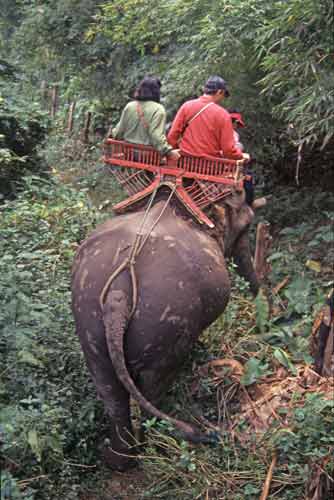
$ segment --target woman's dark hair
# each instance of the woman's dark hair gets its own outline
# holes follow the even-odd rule
[[[134,99],[141,101],[154,101],[158,103],[160,102],[160,91],[161,83],[158,78],[150,77],[145,77],[139,84],[134,93]]]

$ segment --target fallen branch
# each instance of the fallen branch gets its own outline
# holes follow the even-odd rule
[[[244,386],[241,386],[251,407],[252,410],[256,417],[260,420],[264,427],[265,429],[267,426],[267,424],[262,415],[260,411],[256,408],[256,404],[255,403],[250,396],[247,390]]]
[[[41,475],[30,478],[22,480],[17,483],[18,485],[21,489],[25,488],[31,483],[37,480],[44,479],[48,479],[49,476],[47,475]]]
[[[287,276],[279,283],[274,287],[272,291],[274,295],[276,295],[286,286],[290,279],[290,276]]]
[[[269,494],[273,475],[273,472],[277,462],[277,456],[278,455],[274,454],[269,468],[268,471],[264,485],[260,499],[261,500],[266,500]]]
[[[64,463],[67,465],[80,468],[87,469],[93,469],[97,467],[96,465],[91,465],[79,464],[66,461]]]

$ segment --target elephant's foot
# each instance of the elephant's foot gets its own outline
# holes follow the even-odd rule
[[[100,451],[102,455],[103,459],[107,466],[115,470],[124,471],[137,465],[138,444],[133,434],[131,422],[127,421],[128,426],[124,427],[116,425],[111,425],[108,434],[108,438],[104,440],[103,444],[101,443]]]
[[[104,463],[109,467],[114,470],[121,472],[123,472],[129,469],[133,468],[137,466],[137,460],[134,454],[134,449],[129,450],[121,452],[117,452],[113,450],[110,446],[104,445],[101,451]]]

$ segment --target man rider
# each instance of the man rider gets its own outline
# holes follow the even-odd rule
[[[203,95],[196,99],[190,100],[184,103],[179,109],[173,122],[167,138],[170,145],[174,148],[179,148],[187,154],[201,157],[206,156],[210,156],[217,157],[221,156],[231,159],[242,159],[249,160],[249,155],[243,152],[235,143],[231,118],[229,112],[219,105],[229,94],[225,80],[219,76],[211,76],[207,81],[204,88]]]

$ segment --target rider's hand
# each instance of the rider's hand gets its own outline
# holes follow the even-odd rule
[[[250,155],[247,153],[243,153],[243,158],[242,158],[246,163],[250,161]]]
[[[172,150],[168,153],[168,157],[172,159],[177,160],[181,157],[180,152],[180,150],[178,149],[174,149]]]

